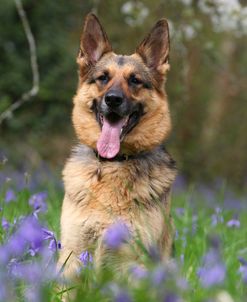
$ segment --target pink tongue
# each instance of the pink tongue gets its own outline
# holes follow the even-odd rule
[[[103,118],[103,124],[102,131],[97,143],[97,150],[100,156],[106,158],[110,159],[116,156],[118,153],[120,149],[120,138],[121,130],[125,122],[125,118],[115,123],[110,123],[107,119]]]

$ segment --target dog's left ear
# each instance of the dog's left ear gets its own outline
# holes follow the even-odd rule
[[[91,13],[87,15],[85,21],[83,31],[81,38],[79,54],[78,53],[77,61],[80,65],[84,63],[87,65],[95,64],[105,53],[112,51],[112,48],[105,32],[98,19],[94,14]]]
[[[169,67],[168,61],[169,49],[169,32],[168,23],[166,19],[162,19],[157,22],[148,35],[141,43],[136,49],[136,53],[140,55],[146,65],[150,68],[158,71],[163,74]]]

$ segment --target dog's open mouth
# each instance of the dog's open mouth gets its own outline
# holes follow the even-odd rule
[[[97,150],[100,156],[106,158],[110,159],[115,157],[119,153],[120,149],[120,145],[126,134],[130,132],[137,124],[142,113],[141,106],[140,109],[133,112],[130,115],[122,117],[115,113],[110,113],[106,115],[99,113],[97,115],[97,119],[101,127],[101,133],[99,138],[97,142]]]

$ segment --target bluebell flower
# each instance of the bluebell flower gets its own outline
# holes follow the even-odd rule
[[[36,286],[38,285],[31,286],[29,285],[25,290],[25,296],[26,302],[33,302],[33,301],[37,302],[41,302],[42,300],[41,290],[41,286]]]
[[[38,221],[33,217],[28,217],[23,219],[18,230],[11,236],[6,246],[10,254],[15,255],[20,255],[28,248],[32,249],[34,251],[38,251],[43,245],[43,234],[42,229]]]
[[[39,192],[41,193],[37,193],[31,196],[29,200],[29,205],[33,207],[34,211],[34,214],[36,217],[39,212],[43,212],[43,213],[47,211],[47,203],[46,205],[47,193],[45,192]]]
[[[0,264],[4,265],[8,262],[9,258],[9,253],[8,248],[7,250],[5,246],[0,246]],[[1,298],[0,300],[1,302]]]
[[[215,285],[220,284],[224,281],[226,273],[226,269],[220,258],[219,252],[217,249],[213,248],[209,250],[209,251],[204,257],[203,261],[203,265],[198,269],[198,275],[200,279],[200,281],[203,287],[207,288]]]
[[[13,266],[12,267],[11,274],[16,278],[24,280],[29,283],[35,284],[39,284],[43,279],[43,275],[44,273],[39,263],[37,262],[30,262],[26,263],[18,262]]]
[[[158,268],[157,266],[153,272],[152,271],[151,278],[152,282],[155,286],[159,286],[160,285],[165,281],[167,277],[167,273],[164,267],[165,266],[158,266]]]
[[[104,237],[104,241],[107,246],[112,249],[118,249],[121,245],[129,240],[130,240],[131,235],[129,229],[125,223],[121,221],[118,221],[114,223],[106,230],[106,232]]]
[[[11,301],[10,298],[10,292],[7,287],[5,282],[2,282],[6,280],[0,280],[0,301]]]
[[[128,289],[120,288],[118,284],[114,282],[110,282],[103,288],[103,292],[107,295],[109,295],[109,294],[113,297],[109,300],[111,301],[118,302],[132,302],[132,299],[129,294],[127,290]]]
[[[240,226],[241,225],[239,220],[237,219],[232,219],[227,222],[227,226],[230,228],[239,228]]]
[[[5,231],[9,231],[8,230],[10,226],[9,222],[3,217],[2,220],[2,227]]]
[[[41,226],[37,220],[31,217],[27,217],[22,223],[20,227],[18,232],[20,237],[24,239],[32,248],[41,248],[43,244],[42,245],[43,239],[43,231]]]
[[[89,251],[85,251],[81,253],[79,257],[79,258],[82,263],[84,267],[88,266],[89,264],[93,262],[93,258],[91,254],[92,253],[87,252]]]
[[[198,272],[202,286],[206,288],[219,284],[220,284],[224,281],[226,272],[225,266],[221,263],[215,263],[215,264],[209,267],[201,267],[198,271]]]
[[[6,245],[5,249],[8,250],[8,257],[10,257],[12,255],[16,256],[20,256],[23,254],[27,247],[26,245],[26,241],[21,237],[17,234],[13,234],[10,238]]]
[[[241,273],[242,277],[242,278],[245,284],[246,283],[247,285],[247,267],[242,265],[241,267],[240,265],[239,272]]]
[[[172,293],[167,293],[164,298],[163,302],[179,302],[182,300],[176,295],[178,294]]]
[[[240,257],[239,256],[239,260],[241,264],[239,270],[239,271],[242,276],[242,278],[245,284],[246,283],[247,285],[247,262],[244,258]]]
[[[13,190],[11,189],[7,190],[7,191],[5,195],[5,202],[8,203],[12,201],[16,201],[16,196]]]
[[[55,252],[59,249],[61,249],[61,245],[60,241],[57,241],[57,240],[54,233],[51,231],[45,228],[42,228],[43,234],[43,240],[45,240],[49,241],[49,245],[48,247],[51,251]]]
[[[116,295],[114,301],[115,302],[132,302],[132,300],[128,292],[123,290],[119,290],[119,291]]]
[[[146,278],[148,276],[148,272],[147,269],[146,269],[139,265],[134,265],[136,266],[131,267],[130,271],[131,273],[134,278],[139,280],[142,279]]]

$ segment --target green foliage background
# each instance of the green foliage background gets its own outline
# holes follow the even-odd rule
[[[241,187],[246,184],[247,158],[246,154],[247,146],[246,131],[247,127],[246,84],[247,48],[246,29],[240,24],[245,24],[239,12],[235,12],[222,29],[214,25],[211,13],[207,13],[200,8],[203,2],[218,16],[217,1],[196,0],[192,1],[179,0],[139,1],[116,0],[74,1],[23,0],[23,4],[29,20],[36,41],[40,78],[40,91],[36,97],[16,111],[13,116],[2,124],[0,130],[0,148],[4,154],[10,157],[13,164],[21,167],[26,160],[33,165],[39,165],[43,159],[59,168],[68,154],[71,146],[75,141],[70,119],[73,95],[77,85],[77,68],[75,63],[83,21],[86,14],[92,10],[96,12],[105,28],[116,52],[123,53],[131,53],[153,25],[160,18],[165,17],[170,21],[171,36],[170,71],[168,76],[167,87],[173,121],[173,133],[167,143],[168,149],[176,159],[180,170],[188,179],[213,181],[218,178],[224,178],[231,184]],[[0,7],[0,70],[0,113],[18,99],[22,93],[30,89],[32,82],[28,44],[13,0],[3,0]],[[234,19],[237,27],[229,28]],[[242,8],[246,10],[246,3],[242,2]]]

